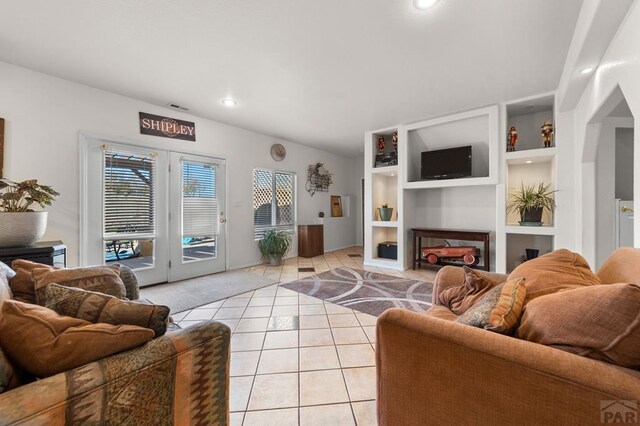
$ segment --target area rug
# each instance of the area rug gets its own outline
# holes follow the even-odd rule
[[[418,281],[350,268],[341,267],[323,273],[285,284],[281,284],[281,286],[301,293],[328,301],[345,307],[376,316],[378,316],[387,309],[394,307],[403,308],[418,312],[423,312],[431,306],[433,283]]]
[[[140,289],[141,297],[147,299],[153,303],[170,307],[172,313],[181,312],[263,287],[277,283],[277,281],[250,272],[240,271],[229,271],[205,276],[147,287]]]

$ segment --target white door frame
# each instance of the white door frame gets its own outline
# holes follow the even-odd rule
[[[170,169],[169,178],[169,193],[168,200],[170,204],[168,208],[169,219],[169,229],[168,242],[170,263],[168,281],[172,282],[213,273],[224,272],[227,268],[226,250],[227,244],[227,231],[226,222],[227,218],[226,191],[226,161],[219,158],[207,156],[190,154],[174,151],[169,151],[169,160]],[[198,162],[217,166],[215,181],[216,185],[216,198],[220,199],[219,217],[220,223],[218,224],[220,231],[216,243],[217,257],[183,262],[182,234],[179,232],[182,219],[182,172],[181,163],[182,159],[189,161]],[[179,199],[172,198],[172,191],[175,197],[180,195]],[[225,256],[221,263],[219,256]],[[219,187],[218,183],[223,183]],[[218,194],[223,196],[218,198]],[[221,245],[222,250],[218,250]],[[190,270],[191,274],[186,273]]]
[[[92,262],[86,252],[89,245],[88,234],[89,236],[88,197],[88,189],[87,179],[89,172],[87,161],[87,155],[88,143],[92,140],[99,140],[107,144],[125,145],[140,149],[151,149],[159,152],[164,151],[168,153],[172,151],[168,147],[163,149],[158,149],[157,144],[131,138],[108,135],[98,133],[81,131],[79,134],[79,156],[80,162],[79,179],[80,183],[79,188],[79,206],[80,213],[79,218],[80,226],[78,239],[79,255],[79,266],[87,266]],[[216,158],[226,162],[226,157],[212,153],[204,153],[193,150],[185,149],[179,149],[172,152],[178,152],[190,155],[203,156]],[[227,232],[227,243],[224,250],[225,262],[225,270],[229,270],[229,243],[230,239]],[[225,179],[225,204],[228,208],[229,179]],[[168,180],[165,184],[165,196],[168,200],[169,190]],[[230,230],[229,223],[234,220],[227,214],[227,231]],[[165,247],[167,259],[169,255],[169,246]],[[165,231],[168,236],[168,222]],[[104,263],[103,257],[100,264]]]

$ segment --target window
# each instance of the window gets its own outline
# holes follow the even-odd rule
[[[155,186],[156,174],[156,160],[154,155],[150,154],[116,151],[106,148],[103,155],[103,180],[104,208],[103,212],[104,222],[103,236],[104,242],[104,259],[106,263],[120,261],[134,268],[153,266],[153,247],[156,231]]]
[[[274,229],[289,231],[293,233],[295,225],[295,174],[291,173],[262,169],[254,169],[253,182],[254,235],[256,240],[260,239],[265,230]]]

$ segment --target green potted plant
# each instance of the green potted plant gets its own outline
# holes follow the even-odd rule
[[[272,266],[277,266],[282,263],[282,259],[290,249],[292,245],[292,239],[290,234],[285,231],[279,231],[272,229],[264,232],[262,239],[258,243],[258,245],[262,255],[268,262]]]
[[[550,184],[544,184],[544,181],[537,184],[526,185],[522,182],[520,188],[514,193],[510,194],[511,201],[508,206],[508,212],[517,212],[520,216],[521,221],[519,222],[521,226],[542,226],[542,216],[544,211],[553,212],[555,207],[555,203],[553,195],[556,191],[550,189]]]
[[[4,178],[0,178],[0,247],[19,247],[28,246],[39,240],[45,234],[47,223],[47,211],[35,211],[30,207],[35,204],[43,208],[50,206],[59,194],[49,186],[40,184],[34,179],[22,181],[17,183]]]
[[[384,203],[380,208],[378,208],[380,219],[382,221],[390,221],[393,213],[393,208],[388,208],[388,203]]]

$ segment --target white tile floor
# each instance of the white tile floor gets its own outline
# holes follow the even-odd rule
[[[173,315],[173,319],[182,327],[188,327],[205,320],[213,319],[227,324],[232,330],[231,347],[230,411],[232,425],[376,425],[375,340],[376,317],[292,291],[278,285],[273,285]],[[353,248],[310,259],[291,259],[283,266],[274,268],[261,266],[247,269],[285,282],[322,272],[336,266],[362,267],[362,259],[350,257],[350,253],[361,253],[361,248]],[[402,273],[375,269],[380,272],[426,279],[432,278],[433,273],[429,271],[409,271]],[[298,273],[297,267],[316,267],[316,272]]]

